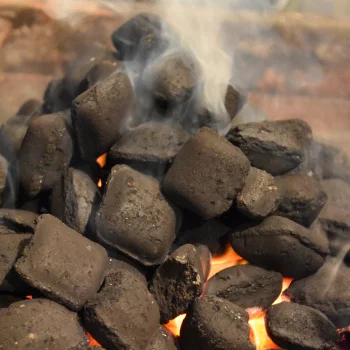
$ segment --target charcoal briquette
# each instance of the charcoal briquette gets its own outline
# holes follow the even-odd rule
[[[273,176],[266,172],[266,171],[251,167],[250,171],[246,179],[246,183],[237,197],[236,201],[237,209],[243,214],[249,218],[254,219],[261,219],[275,212],[278,206],[280,198],[280,192]]]
[[[311,236],[309,230],[298,224],[286,218],[275,216],[270,216],[258,225],[240,229],[232,233],[230,240],[233,248],[237,254],[250,262],[262,267],[279,272],[285,277],[299,278],[307,276],[317,271],[323,265],[327,252],[322,245],[317,236]]]
[[[125,120],[134,103],[134,92],[130,81],[126,73],[120,72],[110,76],[99,84],[92,87],[73,100],[72,107],[72,120],[77,138],[81,157],[87,161],[93,161],[102,154],[107,152],[112,145],[120,138],[123,131]]]
[[[62,304],[75,311],[80,310],[89,298],[93,296],[99,289],[103,281],[105,271],[108,261],[107,253],[103,247],[87,239],[77,232],[73,230],[51,215],[47,214],[39,217],[35,232],[30,244],[25,249],[22,257],[16,262],[15,267],[16,271],[24,281],[41,292],[45,296]]]
[[[112,168],[107,184],[107,189],[100,208],[96,217],[96,229],[98,240],[102,243],[113,249],[118,250],[147,266],[159,264],[163,262],[175,238],[176,220],[176,216],[172,207],[163,196],[159,187],[159,183],[156,179],[142,174],[124,165],[117,165]]]
[[[165,327],[161,326],[160,325],[158,329],[157,330],[150,346],[147,350],[176,350],[178,349],[175,343],[174,337],[172,335]]]
[[[234,127],[228,132],[227,137],[234,145],[240,148],[249,159],[253,166],[266,171],[273,175],[282,175],[292,170],[302,163],[305,159],[305,153],[308,146],[312,139],[312,132],[310,126],[302,120],[293,120],[270,121],[242,124]]]
[[[9,233],[34,233],[38,216],[38,214],[29,211],[16,209],[0,209],[0,227],[4,229],[4,233],[8,230]]]
[[[44,101],[42,110],[44,114],[50,114],[60,112],[69,109],[72,101],[71,96],[65,89],[63,79],[54,79],[49,82],[45,91],[44,96]]]
[[[255,349],[249,338],[250,332],[248,322],[249,319],[248,314],[244,309],[226,300],[212,296],[206,296],[196,300],[191,306],[182,325],[180,332],[180,345],[182,350],[251,350]]]
[[[164,190],[167,196],[182,208],[191,210],[204,219],[210,219],[220,215],[229,209],[238,192],[242,189],[250,169],[250,164],[248,159],[240,150],[218,135],[211,129],[204,127],[188,140],[178,153],[172,166],[166,175],[164,182]]]
[[[129,270],[126,270],[118,272],[115,276],[115,285],[103,288],[99,293],[89,300],[84,309],[83,322],[84,326],[101,345],[110,350],[143,350],[148,348],[158,329],[159,325],[159,310],[156,302],[144,283]]]
[[[266,313],[266,327],[268,335],[276,345],[292,350],[324,350],[335,349],[339,340],[339,335],[336,328],[328,319],[324,314],[317,310],[310,307],[288,302],[282,302],[269,308]]]
[[[221,271],[210,278],[205,287],[205,295],[213,295],[217,297],[225,299],[245,309],[254,308],[265,309],[271,305],[278,297],[282,289],[282,275],[277,272],[271,271],[249,264],[247,265],[239,265],[228,268]]]
[[[285,175],[276,177],[275,179],[279,192],[281,196],[278,208],[274,215],[286,217],[304,226],[309,227],[318,216],[327,200],[327,195],[323,190],[320,182],[305,174],[296,174],[294,175]]]
[[[60,178],[63,173],[68,167],[73,154],[73,141],[70,128],[66,116],[62,112],[57,114],[43,115],[37,118],[30,124],[19,153],[19,160],[20,182],[26,196],[32,198],[36,196],[42,191],[47,191],[51,189]]]
[[[33,235],[27,234],[2,234],[0,237],[0,288],[1,290],[1,285],[5,279],[7,275],[14,265],[17,259],[22,253],[25,247],[30,241]]]
[[[178,316],[186,312],[189,306],[195,299],[201,295],[203,286],[205,280],[199,254],[195,246],[187,244],[175,250],[167,259],[156,271],[150,285],[150,290],[159,305],[161,318],[161,323],[166,323]]]
[[[0,156],[0,206],[1,208],[3,204],[5,201],[5,197],[4,199],[5,194],[5,192],[4,194],[7,185],[7,181],[9,173],[9,165],[7,160],[1,155]]]
[[[24,298],[13,294],[9,294],[1,293],[0,296],[0,309],[5,309],[9,307],[12,304],[19,301],[23,300]]]
[[[83,329],[80,324],[77,314],[70,311],[55,302],[44,299],[34,299],[17,302],[9,306],[9,308],[0,310],[0,348],[4,349],[29,349],[33,350],[54,349],[64,349],[87,350],[89,347],[89,341]]]
[[[329,257],[321,268],[314,274],[299,280],[295,280],[284,293],[293,302],[311,307],[317,309],[323,313],[334,323],[337,328],[346,327],[350,324],[350,291],[348,287],[350,282],[350,267],[343,263],[340,258]]]

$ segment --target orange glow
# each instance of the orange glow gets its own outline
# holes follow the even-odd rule
[[[178,336],[180,335],[180,331],[182,323],[186,316],[184,313],[183,315],[179,315],[179,316],[172,320],[168,323],[164,325],[173,335]]]
[[[97,346],[100,347],[102,346],[92,337],[90,333],[87,332],[87,335],[89,339],[89,347]]]
[[[102,187],[102,179],[99,179],[98,182],[97,186],[100,188]]]
[[[96,161],[99,165],[101,169],[102,168],[106,165],[107,159],[107,153],[106,153],[104,154],[103,154],[99,157],[98,157]]]
[[[34,298],[30,295],[26,296],[26,299],[30,299]]]
[[[225,251],[221,256],[217,257],[213,257],[211,263],[211,268],[210,273],[208,279],[212,277],[212,276],[225,269],[236,265],[248,264],[248,262],[239,256],[232,248],[230,244],[229,243],[226,247]]]

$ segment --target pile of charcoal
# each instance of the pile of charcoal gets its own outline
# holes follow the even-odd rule
[[[236,350],[256,349],[250,338],[249,313],[251,309],[265,310],[267,334],[280,347],[286,349],[336,349],[340,340],[337,329],[350,325],[350,269],[347,264],[350,259],[350,160],[341,150],[314,140],[309,126],[301,120],[268,121],[235,125],[234,119],[245,101],[240,93],[231,86],[227,87],[224,104],[228,118],[223,118],[201,105],[200,90],[202,85],[199,64],[187,50],[169,50],[170,41],[164,33],[164,25],[157,16],[143,14],[130,19],[111,35],[116,52],[94,45],[92,54],[85,53],[69,66],[64,77],[49,83],[43,105],[37,101],[29,101],[1,128],[0,191],[0,350],[35,349],[80,350],[89,348],[88,332],[104,348],[110,350]],[[249,264],[229,267],[209,278],[212,257],[223,253],[228,243]],[[163,326],[181,314],[186,314],[179,337],[175,337]],[[284,293],[292,301],[272,305],[281,294],[283,277],[295,279]],[[95,160],[106,153],[106,166],[101,168]]]

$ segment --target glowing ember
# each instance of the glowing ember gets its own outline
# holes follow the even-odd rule
[[[184,314],[182,315],[180,315],[165,325],[164,325],[173,335],[178,336],[180,335],[180,329],[184,319],[185,319],[186,315]]]
[[[97,158],[96,162],[99,164],[100,168],[102,168],[106,165],[107,157],[107,153],[104,154]]]
[[[32,299],[32,297],[33,296],[29,295],[24,298],[28,299]]]
[[[100,188],[102,187],[102,179],[99,179],[98,182],[97,186]]]
[[[87,335],[89,339],[89,347],[97,346],[100,347],[102,346],[92,337],[90,333],[87,332]]]

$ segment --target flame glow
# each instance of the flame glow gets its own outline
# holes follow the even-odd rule
[[[165,325],[164,326],[174,335],[178,337],[179,335],[180,337],[180,332],[181,326],[186,316],[187,315],[184,314],[180,315]]]
[[[101,347],[101,345],[92,337],[90,333],[87,332],[87,335],[89,339],[89,347],[98,346],[96,347]]]
[[[102,168],[106,165],[107,159],[107,153],[106,153],[104,154],[103,154],[99,157],[98,157],[96,161],[100,167],[101,168]]]
[[[98,182],[97,186],[100,188],[102,187],[102,179],[99,179]]]

